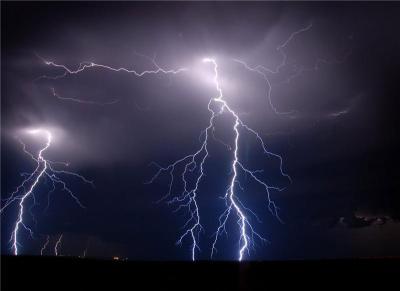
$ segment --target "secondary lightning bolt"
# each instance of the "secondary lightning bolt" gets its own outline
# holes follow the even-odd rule
[[[204,139],[199,149],[194,153],[186,156],[165,167],[162,167],[153,162],[159,169],[148,183],[152,183],[161,173],[166,172],[170,175],[170,181],[167,194],[161,200],[165,199],[171,195],[175,177],[174,173],[178,166],[183,166],[183,170],[179,177],[183,183],[183,189],[182,193],[173,197],[167,203],[179,203],[176,211],[186,207],[189,212],[189,217],[184,226],[186,229],[177,242],[180,244],[185,237],[191,237],[192,249],[191,256],[194,261],[196,256],[196,250],[200,250],[198,241],[202,226],[200,222],[200,212],[197,200],[197,196],[199,191],[199,185],[204,176],[204,165],[209,155],[208,146],[210,133],[214,134],[215,119],[219,116],[225,113],[230,114],[234,119],[232,130],[234,134],[233,157],[231,168],[232,177],[228,186],[224,197],[226,204],[226,208],[219,218],[219,223],[211,249],[211,258],[216,251],[216,247],[220,234],[226,231],[225,227],[229,217],[233,212],[237,217],[240,232],[238,258],[240,262],[244,257],[244,253],[249,250],[249,246],[254,244],[254,238],[256,237],[263,241],[266,241],[261,235],[256,232],[247,215],[253,215],[258,218],[253,211],[245,207],[238,197],[236,190],[236,185],[240,185],[238,178],[239,171],[249,175],[252,179],[263,187],[267,194],[267,199],[268,207],[273,215],[279,218],[278,209],[275,204],[270,195],[270,189],[282,191],[283,189],[269,185],[257,177],[258,170],[252,171],[245,167],[241,161],[239,156],[240,134],[242,130],[249,132],[258,140],[265,154],[271,155],[279,159],[281,174],[290,180],[290,177],[282,170],[282,157],[267,150],[265,145],[259,134],[254,130],[249,127],[240,119],[238,115],[228,104],[224,97],[222,89],[220,85],[218,71],[218,65],[215,59],[209,58],[205,58],[202,62],[211,64],[213,68],[214,74],[213,82],[218,93],[216,97],[210,99],[208,105],[208,109],[211,114],[209,124],[203,131]],[[187,177],[188,173],[196,170],[198,168],[197,176],[193,187],[189,189]]]
[[[272,93],[272,83],[270,79],[269,75],[276,75],[280,73],[282,69],[287,65],[288,57],[285,51],[285,49],[288,45],[297,35],[307,31],[312,28],[312,22],[309,25],[294,32],[286,39],[284,43],[280,44],[276,49],[281,56],[281,62],[273,69],[260,65],[255,66],[251,67],[245,62],[241,60],[234,59],[234,61],[244,66],[248,70],[254,72],[258,74],[265,80],[267,87],[267,91],[266,96],[268,101],[271,108],[275,114],[292,114],[296,111],[281,111],[277,109],[271,99]],[[288,82],[292,79],[300,75],[304,71],[296,66],[295,67],[295,71],[293,74],[289,74],[285,82]]]
[[[44,253],[44,252],[48,245],[50,240],[50,236],[48,234],[45,242],[43,246],[43,248],[42,246],[40,253],[42,257]]]
[[[343,63],[351,54],[352,50],[348,49],[341,58],[328,60],[320,57],[316,59],[313,65],[309,67],[305,67],[297,64],[288,62],[288,56],[285,50],[292,40],[296,38],[300,34],[307,32],[312,29],[313,25],[312,23],[290,34],[288,38],[275,49],[281,56],[281,62],[274,68],[268,68],[262,65],[249,66],[245,61],[237,59],[232,60],[242,65],[246,69],[259,75],[265,81],[267,88],[266,96],[270,106],[276,115],[292,115],[297,112],[294,110],[286,111],[282,111],[277,108],[272,100],[272,96],[273,84],[271,80],[271,76],[275,76],[281,73],[283,68],[287,66],[292,66],[293,72],[288,74],[284,79],[284,80],[275,85],[287,84],[304,73],[307,72],[317,71],[322,64],[328,65],[339,64]]]
[[[10,240],[12,246],[12,250],[15,256],[19,254],[19,248],[20,244],[18,240],[20,230],[22,228],[26,230],[33,236],[33,231],[24,221],[26,202],[30,199],[34,200],[32,207],[35,203],[34,191],[39,191],[40,182],[47,178],[52,182],[53,188],[50,192],[55,191],[56,185],[60,185],[62,190],[66,191],[77,203],[80,207],[85,208],[77,197],[67,185],[65,181],[60,177],[63,175],[75,177],[93,186],[93,182],[88,180],[84,177],[76,173],[65,170],[59,170],[54,168],[54,164],[66,164],[64,163],[52,162],[44,157],[44,153],[51,145],[53,137],[49,130],[39,128],[27,131],[28,134],[35,135],[40,135],[45,137],[46,142],[43,148],[41,148],[36,157],[26,149],[25,143],[20,138],[19,140],[23,147],[24,153],[28,154],[32,160],[36,162],[36,167],[34,171],[26,176],[27,176],[11,195],[5,200],[4,204],[1,208],[0,213],[3,213],[5,209],[14,203],[19,201],[18,206],[18,214]],[[26,192],[26,186],[28,189]]]
[[[61,245],[63,237],[63,234],[61,234],[58,239],[55,245],[54,250],[55,256],[59,256],[59,248]]]
[[[142,77],[149,74],[177,74],[183,72],[187,70],[186,68],[180,68],[175,70],[171,69],[165,69],[159,66],[156,61],[155,58],[151,59],[146,56],[143,57],[149,58],[155,69],[151,70],[144,70],[140,72],[136,70],[123,67],[114,67],[107,65],[97,63],[93,62],[81,62],[75,70],[67,67],[66,65],[61,64],[51,61],[47,60],[42,57],[38,56],[46,65],[56,68],[62,69],[64,72],[60,75],[53,76],[49,76],[43,75],[37,79],[54,79],[54,80],[62,78],[68,75],[78,74],[86,70],[91,68],[95,68],[107,70],[115,72],[122,72],[132,74],[138,77]]]
[[[151,70],[146,70],[140,71],[124,67],[115,67],[107,65],[97,63],[93,62],[81,62],[76,69],[71,69],[65,65],[56,63],[56,62],[47,60],[41,56],[37,55],[37,57],[41,59],[45,65],[58,69],[62,69],[63,73],[59,75],[51,76],[44,75],[37,78],[37,80],[44,79],[57,80],[65,77],[68,75],[76,75],[81,73],[86,70],[91,69],[97,69],[106,70],[114,72],[121,72],[131,74],[135,76],[140,78],[146,75],[153,75],[157,74],[174,75],[181,73],[188,70],[186,68],[170,69],[165,69],[159,66],[156,60],[156,55],[152,58],[142,54],[136,53],[135,54],[144,58],[148,59],[155,68]],[[62,96],[58,93],[57,93],[55,88],[51,88],[53,96],[60,100],[74,102],[82,104],[95,105],[100,105],[100,106],[116,104],[119,101],[116,99],[106,102],[101,102],[89,100],[84,100],[79,98],[67,97]]]

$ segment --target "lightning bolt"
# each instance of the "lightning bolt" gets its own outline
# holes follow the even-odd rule
[[[54,250],[55,256],[59,256],[60,252],[59,254],[59,248],[61,245],[63,237],[63,234],[61,234],[58,239],[55,245]]]
[[[78,98],[66,97],[60,96],[59,93],[56,92],[55,88],[51,88],[53,96],[59,100],[68,101],[84,104],[93,105],[97,105],[101,106],[110,105],[117,103],[118,101],[117,99],[106,102],[100,102],[88,100],[83,100]]]
[[[49,243],[50,237],[48,234],[45,242],[43,246],[43,248],[42,246],[40,253],[42,257],[43,255],[43,254]]]
[[[27,230],[33,238],[33,229],[24,221],[26,204],[29,199],[33,199],[33,203],[30,209],[35,205],[35,199],[34,192],[39,190],[40,182],[45,179],[51,181],[53,188],[48,195],[55,190],[57,185],[61,185],[61,190],[67,192],[70,196],[81,208],[85,208],[78,198],[68,187],[66,182],[62,178],[62,176],[71,176],[91,185],[94,186],[93,182],[78,174],[70,171],[56,169],[55,165],[59,164],[64,165],[69,165],[66,163],[54,162],[49,160],[44,157],[45,152],[51,145],[53,137],[50,131],[45,129],[40,128],[27,131],[27,134],[44,136],[46,141],[44,146],[40,150],[37,156],[35,156],[27,150],[25,143],[20,139],[18,139],[23,148],[23,152],[30,156],[30,157],[36,164],[35,170],[29,174],[25,174],[26,178],[22,182],[10,196],[5,200],[0,212],[1,213],[15,202],[18,202],[18,215],[11,236],[10,241],[14,255],[18,255],[20,243],[18,239],[21,228]],[[42,254],[45,247],[41,249]]]
[[[275,114],[282,115],[286,114],[290,115],[297,112],[293,110],[289,111],[280,111],[274,104],[271,97],[273,88],[272,83],[270,79],[270,75],[275,75],[279,74],[284,67],[288,65],[288,56],[285,49],[289,44],[297,35],[305,32],[311,29],[313,25],[311,23],[305,27],[291,33],[287,39],[281,44],[277,46],[276,50],[281,56],[281,62],[273,69],[261,65],[257,65],[253,67],[249,66],[246,62],[238,59],[234,59],[232,60],[244,66],[244,68],[252,72],[259,74],[263,78],[266,83],[267,89],[266,96],[269,103],[270,107],[274,112]],[[294,68],[294,73],[289,75],[284,82],[288,82],[301,74],[305,70],[301,68],[296,66]]]
[[[179,166],[184,167],[180,175],[180,179],[183,183],[183,189],[182,193],[171,198],[167,203],[178,203],[177,211],[183,208],[188,209],[189,217],[184,226],[185,230],[179,239],[177,243],[181,244],[183,239],[187,237],[191,238],[191,256],[194,261],[196,257],[196,251],[200,250],[199,243],[199,235],[203,229],[201,222],[199,207],[197,199],[200,183],[205,176],[204,169],[205,162],[210,155],[208,148],[210,134],[214,134],[215,119],[225,113],[231,115],[234,120],[232,125],[232,129],[234,136],[234,142],[233,146],[229,146],[233,152],[232,162],[230,167],[232,175],[231,179],[224,197],[226,208],[219,218],[219,225],[216,231],[211,250],[211,258],[217,250],[216,246],[220,235],[226,231],[226,224],[230,215],[236,215],[240,233],[238,243],[239,243],[238,258],[240,262],[244,257],[245,252],[249,250],[249,246],[254,246],[254,239],[257,238],[264,242],[266,240],[258,233],[257,233],[248,216],[253,215],[257,217],[254,212],[244,206],[237,194],[236,187],[240,182],[238,178],[239,172],[250,175],[253,180],[264,188],[267,195],[268,208],[275,217],[279,218],[278,209],[271,197],[270,192],[272,189],[282,191],[283,189],[269,185],[257,177],[258,170],[253,171],[245,167],[239,156],[240,136],[240,131],[246,131],[253,135],[259,142],[265,154],[270,155],[279,159],[281,174],[291,181],[289,176],[282,170],[282,157],[267,150],[265,145],[259,134],[248,126],[241,120],[236,112],[232,109],[224,98],[223,92],[219,80],[218,69],[218,65],[216,60],[212,58],[204,58],[203,62],[212,65],[214,75],[213,82],[218,95],[210,99],[208,105],[208,109],[210,113],[209,125],[205,128],[201,134],[204,138],[199,149],[192,154],[186,156],[165,167],[160,166],[156,163],[151,163],[158,167],[158,170],[148,183],[152,183],[164,172],[168,173],[170,177],[170,181],[167,194],[160,201],[165,199],[171,196],[175,177],[174,173]],[[194,185],[190,189],[187,177],[190,172],[194,172],[198,167],[198,170]]]
[[[169,69],[165,69],[158,65],[156,61],[156,55],[152,58],[142,54],[134,52],[135,54],[141,57],[148,59],[151,63],[155,69],[150,70],[146,70],[140,71],[134,69],[123,67],[115,67],[103,64],[92,62],[81,62],[76,69],[69,68],[65,65],[50,61],[36,54],[36,56],[42,60],[45,65],[52,67],[56,69],[60,69],[64,72],[58,75],[52,76],[43,75],[36,79],[37,80],[44,79],[57,80],[65,77],[69,75],[77,75],[87,70],[93,69],[108,70],[106,71],[128,73],[140,78],[146,75],[155,75],[157,74],[174,75],[187,71],[187,68]],[[98,105],[100,106],[116,104],[119,101],[116,99],[106,102],[100,102],[89,100],[85,100],[78,98],[61,96],[56,90],[55,88],[51,88],[52,95],[56,98],[63,101],[67,101],[90,105]],[[142,109],[136,104],[136,105],[140,111]]]
[[[308,67],[300,65],[295,62],[289,63],[288,59],[288,55],[285,50],[291,42],[299,35],[307,32],[311,30],[313,26],[313,23],[310,24],[291,33],[287,39],[281,44],[276,47],[276,51],[281,55],[281,62],[274,68],[268,68],[262,65],[257,65],[251,66],[243,60],[233,59],[233,61],[238,63],[244,67],[248,71],[258,74],[265,82],[267,88],[266,97],[272,110],[278,115],[287,115],[294,116],[292,115],[298,112],[296,110],[284,111],[279,110],[274,104],[272,99],[273,83],[271,80],[271,76],[275,76],[281,73],[283,68],[291,66],[292,72],[288,74],[283,80],[275,85],[287,84],[298,77],[307,72],[314,72],[318,70],[322,64],[329,65],[344,63],[353,51],[351,49],[347,49],[341,57],[336,59],[327,59],[318,57],[312,66]]]
[[[68,75],[75,75],[80,73],[91,68],[96,69],[100,69],[107,70],[115,72],[122,72],[132,74],[137,77],[142,77],[146,75],[157,74],[178,74],[187,70],[186,68],[170,69],[165,69],[159,66],[156,60],[156,56],[150,58],[147,56],[135,53],[138,55],[146,58],[150,60],[155,69],[149,70],[137,71],[137,70],[124,67],[115,67],[103,64],[92,62],[81,62],[76,69],[72,69],[63,64],[59,64],[53,61],[46,60],[46,59],[38,55],[37,56],[42,60],[45,65],[52,67],[62,69],[63,73],[59,75],[51,76],[43,75],[37,79],[51,79],[55,80],[66,77]]]
[[[83,252],[82,256],[78,256],[81,258],[86,258],[86,257],[88,250],[90,241],[90,237],[88,240],[87,238],[86,246]]]

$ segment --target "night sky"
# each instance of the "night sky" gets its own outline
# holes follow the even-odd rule
[[[213,57],[218,60],[222,88],[227,101],[245,123],[259,132],[269,149],[283,156],[284,170],[293,178],[291,184],[280,176],[277,161],[263,156],[255,140],[243,137],[239,153],[251,168],[263,169],[268,182],[286,188],[283,192],[272,191],[272,197],[280,209],[281,224],[268,210],[263,191],[247,180],[240,200],[259,215],[261,222],[253,225],[270,243],[257,245],[245,259],[265,260],[400,256],[399,135],[399,89],[400,41],[398,35],[400,8],[399,3],[307,3],[229,2],[209,3],[105,2],[45,3],[2,2],[1,83],[1,195],[4,200],[22,181],[21,172],[33,172],[35,165],[23,152],[17,138],[23,129],[41,127],[55,129],[58,133],[46,154],[47,159],[70,162],[68,169],[94,181],[94,188],[73,178],[64,179],[86,207],[82,209],[64,192],[58,190],[52,194],[50,207],[46,210],[48,186],[44,181],[35,192],[38,205],[32,208],[37,224],[27,212],[25,218],[34,231],[33,240],[25,230],[20,232],[21,254],[38,255],[48,234],[51,244],[44,254],[53,255],[54,242],[64,233],[61,251],[62,255],[81,256],[85,250],[89,257],[126,257],[132,260],[190,260],[190,240],[184,240],[181,246],[175,245],[185,222],[184,212],[173,213],[175,207],[156,202],[168,191],[168,175],[163,175],[152,184],[145,184],[158,170],[149,163],[154,161],[164,166],[198,149],[200,132],[208,125],[210,114],[206,104],[217,92],[207,79],[214,72],[200,61],[205,57]],[[224,203],[219,197],[224,195],[229,177],[229,151],[218,142],[213,142],[206,168],[207,175],[200,186],[199,198],[204,226],[197,259],[209,259],[212,240]],[[189,68],[184,72],[174,75],[149,75],[139,78],[131,74],[95,69],[57,79],[43,79],[39,76],[59,76],[64,70],[47,66],[40,57],[75,69],[84,61],[139,70],[155,69],[150,60],[155,54],[158,65],[166,69]],[[294,114],[279,115],[273,111],[266,97],[267,85],[261,77],[232,60],[239,59],[252,66],[278,67],[283,58],[277,49],[292,33],[311,24],[311,29],[295,36],[285,48],[287,63],[278,74],[271,77],[273,105],[280,111],[294,111]],[[228,237],[222,235],[216,259],[232,260],[237,258],[238,242],[237,225],[231,220]],[[1,254],[11,254],[9,240],[18,210],[15,203],[1,215]],[[230,144],[233,138],[229,120],[222,120],[215,134]],[[44,144],[42,139],[23,139],[34,152]],[[58,99],[53,94],[52,87],[62,97],[98,102],[90,104]],[[294,70],[299,67],[307,70],[291,79]]]

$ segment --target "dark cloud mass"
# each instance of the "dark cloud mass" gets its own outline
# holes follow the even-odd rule
[[[268,178],[287,187],[285,191],[272,193],[281,210],[284,225],[269,214],[261,190],[249,185],[246,201],[259,215],[263,223],[256,226],[271,242],[265,246],[261,245],[250,255],[254,260],[341,257],[400,256],[400,214],[398,154],[399,142],[399,86],[398,77],[400,42],[398,36],[400,5],[396,3],[298,3],[258,2],[180,3],[137,2],[101,3],[97,2],[51,3],[2,2],[1,111],[2,132],[1,195],[5,198],[21,181],[20,172],[30,171],[34,165],[24,153],[15,137],[21,129],[42,126],[54,128],[58,135],[48,153],[49,159],[70,162],[69,168],[95,180],[94,190],[71,180],[71,187],[88,208],[80,209],[63,192],[53,194],[51,207],[44,213],[45,198],[34,210],[38,220],[34,240],[24,234],[23,253],[38,254],[44,237],[49,234],[52,242],[61,232],[66,234],[63,249],[64,254],[79,255],[87,248],[88,255],[110,257],[116,255],[132,259],[171,260],[189,259],[190,245],[175,246],[184,221],[181,214],[174,214],[167,205],[154,203],[167,191],[167,176],[150,185],[144,184],[157,170],[148,166],[152,160],[164,165],[193,151],[199,144],[198,136],[208,122],[207,102],[216,90],[206,79],[200,60],[209,55],[218,59],[223,90],[229,102],[245,122],[260,133],[271,150],[283,155],[285,169],[294,180],[288,187],[276,173],[276,164],[267,159],[262,161],[257,143],[251,140],[242,143],[241,153],[254,168],[270,169]],[[207,258],[217,217],[223,206],[217,198],[225,189],[224,178],[214,178],[228,170],[224,161],[224,149],[217,147],[213,157],[221,157],[220,162],[210,162],[208,178],[203,187],[201,202],[207,207],[203,215],[210,228],[200,237],[204,248],[199,257]],[[54,80],[39,77],[63,75],[63,70],[46,66],[41,58],[76,69],[82,61],[140,70],[154,69],[153,56],[159,66],[167,69],[190,68],[187,72],[175,75],[147,75],[140,78],[122,72],[88,69],[80,74]],[[267,85],[260,75],[246,70],[232,59],[240,59],[252,66],[260,65],[275,69],[283,59],[278,49],[293,32],[312,24],[309,30],[294,37],[284,49],[288,64],[271,79],[273,104],[279,111],[296,111],[290,115],[276,115],[266,99]],[[10,253],[8,242],[17,208],[11,208],[2,214],[2,254]],[[233,239],[219,259],[234,259],[238,244]],[[227,140],[232,138],[226,124],[216,133]],[[299,67],[303,72],[288,80]]]

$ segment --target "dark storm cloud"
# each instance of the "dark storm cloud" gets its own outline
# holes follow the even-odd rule
[[[387,217],[361,217],[353,215],[354,216],[347,217],[343,217],[340,219],[340,223],[345,226],[348,227],[354,228],[358,228],[370,226],[375,224],[382,225],[386,223],[388,219]]]
[[[12,138],[17,129],[33,126],[50,126],[61,129],[64,135],[48,154],[52,159],[70,161],[72,169],[81,171],[95,181],[97,189],[82,196],[88,207],[83,214],[79,209],[54,205],[51,215],[57,214],[60,218],[52,225],[44,219],[42,233],[58,233],[64,229],[71,233],[96,237],[105,244],[122,244],[127,256],[142,258],[185,258],[187,249],[176,249],[173,245],[182,223],[181,218],[170,214],[168,209],[154,202],[165,193],[165,184],[161,181],[151,186],[143,185],[156,170],[147,166],[152,160],[165,164],[191,151],[198,143],[198,135],[208,122],[207,102],[215,93],[214,87],[204,80],[199,62],[205,56],[217,56],[225,94],[246,123],[261,132],[271,150],[283,154],[285,168],[295,181],[284,192],[274,194],[287,226],[278,225],[265,213],[265,230],[270,239],[279,243],[272,247],[276,254],[260,251],[259,258],[286,258],[285,251],[297,258],[302,247],[315,240],[328,240],[329,235],[312,229],[316,226],[336,230],[340,224],[352,228],[362,226],[373,230],[378,219],[392,221],[399,217],[398,174],[394,161],[398,156],[398,90],[397,77],[399,42],[393,32],[398,25],[398,4],[312,3],[5,3],[2,12],[2,196],[18,183],[18,171],[27,167],[25,158],[20,153],[19,144]],[[193,70],[172,76],[147,76],[140,78],[127,74],[88,69],[80,75],[54,80],[38,78],[43,75],[56,76],[64,71],[47,67],[37,55],[75,69],[83,60],[112,66],[133,68],[139,71],[152,68],[151,60],[139,55],[155,56],[159,66],[174,69],[186,66]],[[266,96],[267,87],[260,75],[248,71],[231,59],[236,58],[251,64],[274,68],[281,62],[282,56],[277,49],[295,31],[310,24],[312,29],[295,37],[285,49],[289,64],[272,81],[272,102],[281,111],[296,110],[296,115],[278,116],[270,109]],[[261,167],[276,167],[273,163],[261,161],[252,141],[248,141],[245,153],[249,162]],[[118,100],[110,105],[92,105],[57,99],[52,89],[60,96],[104,103]],[[254,194],[257,212],[266,213],[266,208],[259,207],[264,198],[259,190],[251,188]],[[296,238],[298,224],[304,230],[298,247],[290,246],[284,242]],[[303,67],[305,72],[287,82],[287,78],[296,67]],[[211,181],[207,188],[224,191],[220,181]],[[324,249],[319,252],[309,249],[304,257],[324,256]],[[221,165],[213,165],[213,171],[223,170]],[[218,206],[211,206],[212,217]]]

